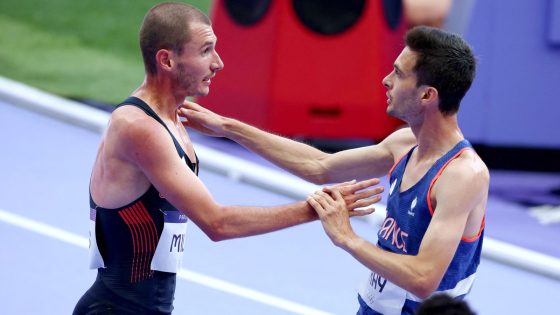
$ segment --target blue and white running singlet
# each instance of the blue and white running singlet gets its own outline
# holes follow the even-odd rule
[[[420,181],[406,191],[400,191],[401,183],[408,160],[416,147],[413,148],[397,162],[389,172],[390,186],[387,207],[387,215],[378,233],[378,246],[387,251],[407,255],[417,255],[421,242],[431,220],[434,210],[431,205],[430,194],[432,187],[448,164],[466,150],[473,150],[468,140],[463,140],[438,160],[434,164]],[[359,315],[390,315],[413,314],[422,300],[372,271],[370,275],[358,290],[360,306]],[[471,239],[462,238],[455,254],[439,286],[434,293],[445,293],[461,300],[470,290],[474,281],[481,254],[484,226],[484,220],[478,234]]]

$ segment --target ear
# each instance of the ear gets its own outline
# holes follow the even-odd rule
[[[422,92],[421,99],[424,102],[430,102],[430,103],[438,100],[438,96],[439,96],[438,92],[436,88],[430,86],[426,86]]]
[[[173,65],[173,61],[171,59],[171,53],[169,50],[165,49],[161,49],[159,50],[158,50],[155,56],[157,66],[163,70],[165,71],[169,71]]]

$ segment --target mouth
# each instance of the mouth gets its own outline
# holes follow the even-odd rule
[[[216,75],[214,74],[213,74],[209,76],[204,78],[202,81],[203,82],[207,84],[210,84],[211,83],[211,79]]]

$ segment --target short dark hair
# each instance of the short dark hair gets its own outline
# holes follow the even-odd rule
[[[140,48],[142,53],[145,69],[148,74],[155,74],[157,70],[155,56],[158,50],[163,49],[170,49],[179,54],[182,53],[183,45],[190,40],[190,25],[194,22],[199,22],[207,25],[211,25],[210,19],[203,12],[191,5],[182,3],[165,2],[152,7],[145,16],[139,34]]]
[[[437,28],[422,26],[418,26],[408,31],[405,36],[405,42],[408,47],[418,55],[414,70],[418,79],[417,86],[424,85],[434,86],[438,91],[440,103],[439,104],[439,110],[445,115],[455,114],[459,109],[460,102],[470,87],[474,79],[476,70],[476,61],[471,48],[459,35],[447,32]]]
[[[466,302],[462,300],[455,299],[447,294],[436,294],[423,301],[420,305],[415,312],[415,315],[476,315],[470,308]]]

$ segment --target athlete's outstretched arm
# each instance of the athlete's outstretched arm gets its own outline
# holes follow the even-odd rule
[[[399,148],[409,149],[416,141],[410,129],[399,130],[378,145],[342,151],[332,154],[323,152],[309,145],[276,135],[264,131],[234,119],[221,116],[195,103],[186,101],[180,109],[179,114],[186,119],[184,125],[198,130],[210,136],[226,137],[237,142],[252,151],[262,156],[273,163],[297,176],[314,183],[321,184],[345,181],[353,179],[365,179],[385,175],[396,159],[406,152]]]
[[[161,194],[177,208],[183,212],[212,239],[216,241],[265,233],[317,219],[316,213],[306,202],[302,201],[287,205],[271,207],[257,207],[225,206],[217,203],[203,184],[179,157],[165,130],[155,123],[136,123],[124,128],[122,141],[124,145],[123,150],[126,159],[138,167]],[[354,210],[358,208],[367,206],[379,201],[382,187],[361,191],[380,182],[377,178],[365,181],[347,183],[338,188],[343,190],[345,206],[350,210],[351,215],[362,215],[369,214],[373,210]]]

